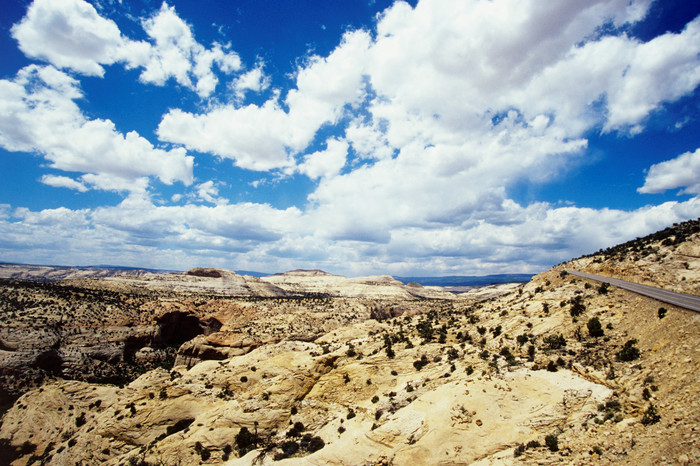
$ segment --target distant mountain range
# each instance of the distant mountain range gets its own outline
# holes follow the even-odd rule
[[[495,274],[483,276],[456,276],[408,277],[394,276],[393,278],[405,284],[412,283],[417,283],[424,286],[467,287],[475,287],[506,283],[523,283],[528,282],[532,278],[533,274]],[[124,266],[119,266],[103,264],[88,266],[55,266],[20,264],[0,261],[0,266],[7,266],[48,267],[57,270],[79,270],[83,271],[96,270],[100,270],[116,272],[141,271],[155,273],[167,273],[180,272],[173,270],[154,269]],[[265,277],[275,274],[254,271],[242,270],[236,270],[236,274],[257,277]],[[55,280],[61,277],[54,277]]]
[[[413,282],[418,283],[424,286],[445,286],[458,287],[469,286],[474,287],[485,286],[494,284],[509,283],[528,283],[534,274],[493,274],[495,275],[477,276],[452,276],[430,277],[406,277],[394,276],[393,278],[405,284]]]

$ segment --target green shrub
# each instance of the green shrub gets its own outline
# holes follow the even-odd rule
[[[547,435],[545,438],[545,444],[549,449],[550,451],[555,452],[559,450],[558,442],[558,438],[556,435],[550,434],[552,435]]]
[[[599,337],[605,335],[600,321],[597,317],[593,317],[588,321],[587,325],[589,333],[592,337]]]
[[[634,346],[637,342],[636,338],[627,341],[621,351],[617,353],[617,359],[620,361],[632,361],[638,359],[640,356],[640,350]]]
[[[312,453],[321,449],[325,447],[325,443],[321,437],[315,436],[309,440],[308,445],[306,448],[307,451]]]
[[[520,444],[515,448],[514,452],[514,456],[517,457],[521,456],[524,453],[525,449],[525,445],[521,444]]]
[[[579,295],[572,299],[571,302],[570,314],[574,319],[579,316],[585,312],[586,308],[583,302],[582,297]]]
[[[450,348],[448,351],[447,356],[448,360],[453,360],[458,358],[459,356],[458,350],[454,348]]]
[[[427,359],[421,359],[413,362],[413,366],[419,371],[426,365],[428,364],[428,363]]]
[[[286,458],[287,457],[291,456],[295,454],[299,451],[299,444],[295,441],[285,441],[280,446]]]
[[[557,335],[549,335],[542,340],[550,349],[559,349],[566,346],[566,341],[562,334]]]
[[[528,449],[530,449],[538,448],[542,445],[536,440],[532,440],[528,442],[526,446],[527,446]]]
[[[235,438],[236,446],[241,455],[241,456],[253,449],[257,442],[257,437],[253,434],[244,426],[239,431]],[[200,445],[200,449],[202,444],[196,443]]]
[[[663,319],[666,315],[668,310],[663,307],[662,307],[658,309],[658,315],[659,319]]]
[[[228,461],[229,458],[232,451],[232,447],[228,444],[226,444],[223,449],[223,453],[222,458],[223,461]]]
[[[522,334],[517,336],[516,339],[516,340],[520,346],[521,344],[521,346],[529,340],[529,338],[527,334],[526,333],[522,333]]]
[[[650,404],[648,408],[643,415],[641,422],[645,426],[657,423],[660,421],[660,416],[658,414],[654,405]]]

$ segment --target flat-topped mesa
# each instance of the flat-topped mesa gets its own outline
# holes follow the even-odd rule
[[[210,278],[221,278],[227,275],[237,275],[236,272],[219,269],[208,267],[197,267],[184,272],[185,275]]]

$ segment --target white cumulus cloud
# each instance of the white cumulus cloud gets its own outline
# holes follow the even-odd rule
[[[124,36],[115,22],[101,16],[93,6],[84,0],[34,0],[23,19],[12,27],[12,36],[18,41],[20,49],[29,57],[45,60],[57,67],[69,69],[82,74],[102,76],[106,65],[121,63],[128,68],[143,68],[140,77],[141,82],[162,85],[172,78],[180,85],[195,90],[200,97],[209,97],[219,83],[214,70],[215,65],[221,72],[229,74],[240,69],[241,63],[239,56],[225,46],[215,43],[208,49],[196,40],[190,26],[179,17],[174,8],[164,3],[156,13],[141,22],[150,41],[136,41]]]
[[[637,190],[641,193],[659,193],[668,190],[680,188],[686,188],[682,191],[686,193],[700,194],[700,148],[692,152],[687,152],[673,159],[655,164],[651,166],[646,176],[644,185]]]
[[[125,52],[128,51],[132,54],[143,54],[148,45],[144,43],[132,42],[122,36],[116,23],[99,15],[93,6],[82,0],[35,0],[30,6],[25,17],[11,29],[12,36],[18,41],[20,49],[28,56],[45,60],[60,68],[67,68],[84,74],[101,76],[104,72],[103,65],[110,65],[118,61],[126,60]]]
[[[0,146],[11,151],[37,152],[49,162],[50,167],[58,170],[85,173],[81,180],[99,189],[123,191],[142,191],[147,186],[147,177],[154,176],[167,184],[179,181],[189,186],[193,180],[193,158],[182,148],[167,150],[155,148],[150,142],[133,131],[123,134],[117,131],[111,120],[87,119],[73,101],[82,95],[76,80],[49,66],[43,67],[31,65],[20,70],[14,80],[0,80],[0,105],[4,110],[0,116]]]
[[[47,185],[55,187],[62,187],[79,191],[80,192],[85,192],[89,189],[84,184],[69,177],[56,175],[43,175],[41,178],[41,182]]]
[[[349,146],[347,142],[336,139],[332,139],[327,141],[325,150],[315,152],[306,156],[303,163],[299,165],[298,170],[312,179],[317,179],[323,177],[327,178],[338,174],[344,166],[346,162],[347,151]]]

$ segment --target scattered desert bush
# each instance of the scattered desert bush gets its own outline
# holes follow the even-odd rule
[[[533,362],[534,360],[536,349],[534,345],[532,344],[531,343],[528,347],[528,357],[529,361]]]
[[[539,448],[542,445],[536,440],[532,440],[527,443],[526,447],[529,449]]]
[[[571,299],[570,315],[575,319],[579,316],[585,312],[586,308],[583,302],[583,298],[579,295]]]
[[[551,350],[563,348],[562,347],[566,346],[566,341],[562,334],[557,335],[549,335],[542,340]]]
[[[453,348],[449,348],[448,352],[447,353],[447,359],[451,361],[458,358],[459,357],[459,353],[457,349]]]
[[[660,421],[660,415],[658,414],[654,405],[650,404],[648,408],[643,415],[641,422],[645,426],[657,423]]]
[[[558,438],[556,435],[550,434],[552,435],[547,435],[545,438],[545,444],[549,449],[550,451],[555,452],[559,450],[558,442]]]
[[[521,344],[521,346],[526,343],[529,339],[528,335],[526,333],[522,333],[522,334],[517,336],[516,339],[516,340],[520,346]]]
[[[417,369],[415,370],[421,370],[424,366],[428,364],[429,362],[426,355],[422,355],[421,360],[417,360],[413,362],[413,366]]]
[[[240,455],[242,456],[255,447],[258,441],[257,436],[250,432],[247,427],[243,426],[239,431],[235,438],[236,447]]]
[[[520,444],[515,448],[514,452],[514,456],[517,457],[521,456],[524,452],[526,448],[525,445],[521,444]]]
[[[597,317],[593,317],[588,321],[587,325],[590,336],[595,337],[599,337],[605,335],[600,321]]]
[[[317,436],[314,436],[309,439],[308,444],[304,445],[303,445],[308,452],[312,453],[321,449],[325,447],[325,443],[322,438]]]
[[[627,341],[621,351],[617,353],[617,359],[620,361],[632,361],[638,359],[640,356],[640,350],[634,346],[637,342],[636,338]]]

